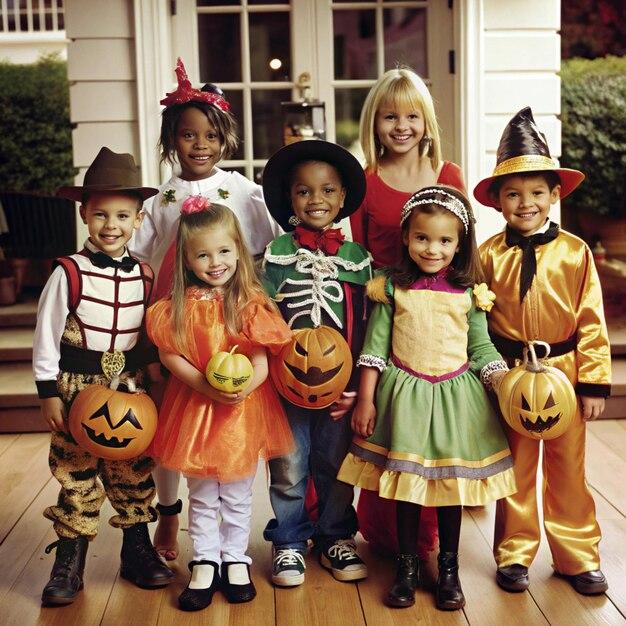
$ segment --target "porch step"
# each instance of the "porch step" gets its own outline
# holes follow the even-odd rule
[[[626,356],[626,317],[607,320],[609,338],[611,345],[611,354],[614,355]]]
[[[31,362],[14,362],[0,363],[0,408],[32,407],[39,406],[36,387],[33,377]]]
[[[19,361],[25,361],[30,362],[32,359],[32,350],[34,331],[33,327],[0,327],[0,362]]]
[[[38,300],[32,297],[25,301],[7,306],[0,306],[0,327],[12,327],[16,326],[23,327],[36,327],[37,307]]]

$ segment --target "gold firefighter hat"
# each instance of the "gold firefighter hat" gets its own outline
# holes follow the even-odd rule
[[[560,197],[564,198],[574,190],[584,179],[585,175],[577,170],[557,167],[551,157],[545,136],[537,127],[530,107],[525,107],[510,120],[504,130],[497,151],[496,166],[491,177],[481,180],[475,187],[473,192],[474,196],[481,204],[499,209],[493,196],[489,191],[490,186],[498,177],[517,173],[551,171],[555,172],[560,177],[561,185]]]

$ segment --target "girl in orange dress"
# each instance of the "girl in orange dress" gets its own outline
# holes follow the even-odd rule
[[[291,331],[264,293],[255,273],[252,259],[245,246],[237,218],[228,208],[207,202],[206,198],[192,196],[183,204],[177,238],[177,257],[172,297],[154,304],[147,312],[147,332],[158,348],[161,360],[171,373],[160,410],[158,428],[150,453],[162,466],[185,473],[189,488],[189,532],[193,545],[190,583],[178,599],[182,610],[199,610],[209,605],[215,591],[220,587],[230,602],[247,602],[257,595],[249,574],[250,559],[246,554],[250,530],[252,485],[259,457],[270,458],[288,453],[292,447],[292,436],[280,401],[268,378],[267,350],[276,352],[291,339]],[[206,365],[216,352],[228,351],[234,346],[251,361],[254,371],[249,386],[239,393],[226,393],[211,387],[205,376]]]

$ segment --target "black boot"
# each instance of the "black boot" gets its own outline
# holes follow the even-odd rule
[[[441,552],[438,557],[439,573],[436,590],[436,605],[439,610],[460,610],[465,604],[465,599],[462,591],[458,574],[458,552]]]
[[[120,575],[124,578],[143,588],[156,588],[165,586],[169,584],[174,574],[162,561],[151,542],[148,531],[147,524],[143,522],[123,529],[123,540],[121,552],[121,562]]]
[[[417,555],[411,554],[400,554],[397,558],[397,571],[395,580],[393,585],[386,597],[386,604],[389,606],[402,608],[412,606],[415,602],[414,593],[418,586],[419,582],[419,561]]]
[[[52,549],[56,548],[56,556],[49,580],[42,593],[42,605],[47,606],[65,605],[72,603],[83,586],[83,575],[88,544],[87,537],[81,536],[75,539],[62,538],[46,547],[45,551],[48,555]]]

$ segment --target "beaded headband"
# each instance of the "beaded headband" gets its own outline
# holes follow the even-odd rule
[[[448,210],[461,220],[463,224],[466,235],[467,234],[470,220],[475,221],[469,214],[463,203],[455,196],[438,188],[435,192],[432,188],[427,190],[423,190],[416,193],[407,201],[402,210],[400,221],[401,226],[411,213],[416,206],[423,205],[438,205]],[[446,199],[432,198],[433,192],[445,197]]]
[[[179,56],[175,70],[177,77],[178,85],[175,91],[167,93],[165,98],[160,101],[160,105],[169,106],[179,104],[184,104],[191,101],[200,102],[204,102],[212,105],[224,112],[230,111],[230,105],[224,97],[216,93],[206,92],[193,88],[188,78],[182,59]]]

